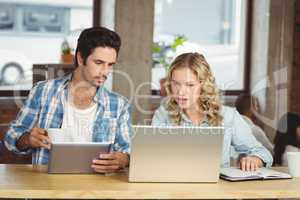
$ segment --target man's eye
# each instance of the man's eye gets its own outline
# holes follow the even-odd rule
[[[98,65],[103,64],[103,62],[101,61],[96,61],[95,63]]]

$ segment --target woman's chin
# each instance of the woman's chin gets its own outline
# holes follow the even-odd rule
[[[179,108],[182,109],[191,109],[191,106],[189,104],[185,103],[178,103]]]

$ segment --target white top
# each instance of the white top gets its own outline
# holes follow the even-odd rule
[[[97,104],[95,103],[91,106],[85,109],[81,109],[77,108],[68,101],[67,100],[63,102],[64,108],[64,112],[62,126],[61,128],[67,131],[68,137],[72,139],[70,140],[73,142],[92,142],[93,124],[95,120],[95,117],[97,108]]]
[[[258,126],[255,124],[254,124],[252,120],[246,116],[242,115],[243,118],[247,123],[250,127],[252,131],[253,134],[257,140],[273,154],[273,150],[274,146],[270,141],[263,130]]]
[[[282,156],[282,166],[288,166],[287,157],[287,152],[300,152],[300,149],[296,147],[291,145],[287,145],[285,149],[285,151],[283,155]]]

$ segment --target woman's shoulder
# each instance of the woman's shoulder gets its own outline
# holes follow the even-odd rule
[[[158,125],[165,124],[169,124],[169,116],[168,112],[166,108],[166,106],[163,102],[155,111],[152,119],[152,125]]]
[[[166,105],[165,104],[161,104],[154,112],[154,115],[164,116],[164,117],[168,116],[168,112],[166,108]]]
[[[221,114],[225,115],[226,114],[233,114],[236,110],[236,108],[234,107],[229,106],[225,105],[222,105],[220,110]]]
[[[233,107],[222,105],[221,110],[220,108],[220,113],[223,118],[224,123],[233,121],[237,114],[238,114],[236,109],[237,108]]]

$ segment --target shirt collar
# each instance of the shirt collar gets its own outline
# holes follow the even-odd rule
[[[182,120],[182,122],[180,123],[184,124],[193,125],[192,121],[191,121],[183,111],[184,110],[180,110],[179,112],[181,116]],[[209,124],[208,120],[207,115],[204,115],[204,117],[200,124],[197,126],[209,126]],[[162,100],[161,104],[165,106],[166,107],[168,103],[171,99],[172,98],[168,96],[163,99]]]
[[[182,110],[180,112],[181,118],[182,116],[183,123],[193,124],[192,122]],[[209,126],[208,120],[206,114],[203,119],[199,125],[197,126]]]

